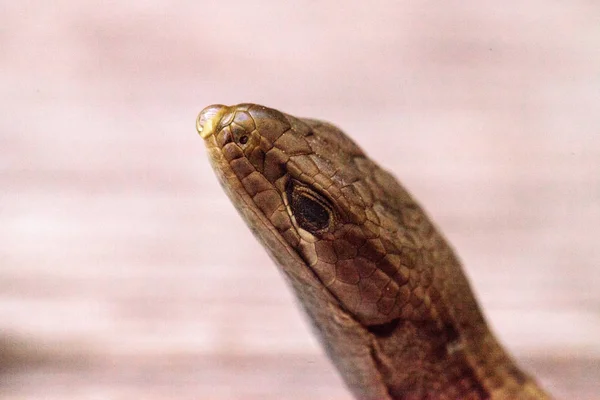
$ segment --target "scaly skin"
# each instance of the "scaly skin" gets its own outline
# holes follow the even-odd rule
[[[454,252],[421,208],[395,178],[367,157],[357,145],[337,128],[327,123],[309,119],[300,119],[259,105],[241,104],[230,107],[215,105],[205,108],[198,117],[197,129],[205,141],[211,162],[224,188],[248,225],[286,275],[318,333],[328,353],[357,399],[387,400],[410,399],[549,399],[548,395],[518,367],[490,332]]]

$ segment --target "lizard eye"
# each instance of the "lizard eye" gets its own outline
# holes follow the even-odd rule
[[[332,209],[327,200],[322,196],[308,187],[294,181],[288,184],[287,193],[290,210],[299,227],[313,234],[320,233],[329,228],[332,220]]]

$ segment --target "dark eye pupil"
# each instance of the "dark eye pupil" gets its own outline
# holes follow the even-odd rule
[[[297,195],[293,197],[291,206],[297,222],[302,228],[310,232],[322,230],[328,227],[330,218],[328,210],[318,202],[307,196],[303,195]]]
[[[242,145],[247,143],[248,141],[248,136],[244,135],[239,138],[239,143],[242,144]]]

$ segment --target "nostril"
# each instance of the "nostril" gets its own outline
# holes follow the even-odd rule
[[[215,104],[207,107],[202,110],[199,114],[196,121],[196,128],[201,137],[205,139],[209,137],[213,132],[220,119],[228,108],[229,107],[219,104]]]

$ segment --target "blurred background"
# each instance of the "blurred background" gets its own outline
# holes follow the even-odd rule
[[[257,102],[293,114],[332,121],[349,133],[372,157],[394,172],[421,202],[455,246],[495,331],[523,366],[560,399],[600,399],[600,159],[600,2],[587,0],[506,2],[456,1],[313,1],[281,2],[264,0],[249,2],[207,1],[108,1],[0,2],[0,223],[0,397],[4,399],[351,399],[348,392],[318,345],[282,277],[249,232],[217,183],[194,125],[197,112],[211,103]]]

